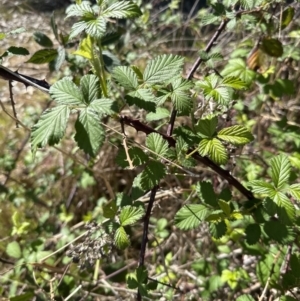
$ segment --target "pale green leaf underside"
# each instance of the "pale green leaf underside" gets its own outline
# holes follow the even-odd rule
[[[275,187],[279,188],[288,181],[290,174],[291,167],[290,162],[287,156],[283,155],[280,155],[273,158],[270,163],[271,163],[271,172],[272,180],[275,185]]]
[[[138,6],[130,1],[119,1],[113,4],[103,11],[102,15],[106,17],[107,18],[116,18],[120,19],[125,18],[131,18],[138,17],[142,14]]]
[[[215,163],[220,164],[226,164],[228,158],[227,154],[226,149],[222,143],[217,139],[215,138],[211,139],[207,139],[205,138],[200,141],[198,148],[199,154],[203,156],[207,156],[215,162]]]
[[[114,242],[117,248],[122,250],[123,249],[124,249],[130,245],[130,241],[128,236],[124,228],[121,226],[116,230],[114,238]]]
[[[99,116],[106,115],[110,115],[115,113],[113,109],[113,101],[110,99],[103,98],[92,101],[92,103],[90,103],[89,108],[90,108],[99,114]]]
[[[169,110],[165,108],[157,107],[155,113],[154,112],[150,112],[150,113],[146,115],[146,120],[149,121],[153,121],[160,120],[166,118],[167,118],[171,115],[170,114]]]
[[[144,81],[150,84],[154,84],[160,82],[171,80],[173,77],[177,76],[181,73],[184,60],[181,56],[175,55],[160,55],[148,63],[144,72]]]
[[[175,225],[179,228],[183,230],[187,230],[194,229],[198,227],[202,221],[204,221],[209,211],[205,206],[196,204],[190,204],[192,205],[187,205],[182,208],[176,213],[175,218]]]
[[[65,105],[61,105],[50,109],[46,110],[41,116],[38,122],[33,126],[31,136],[31,141],[33,152],[38,148],[44,147],[46,144],[53,145],[59,142],[63,136],[65,132],[68,119],[70,113],[70,109]]]
[[[122,226],[130,225],[141,219],[144,214],[144,210],[142,207],[138,207],[126,206],[122,208],[120,215],[120,222]]]
[[[83,103],[83,97],[82,93],[76,85],[72,82],[71,78],[67,77],[65,77],[57,82],[51,86],[50,90],[50,94],[53,99],[59,104],[68,105],[78,105]]]
[[[146,142],[146,146],[151,150],[157,154],[161,156],[165,156],[167,154],[168,150],[168,143],[164,140],[160,134],[156,133],[152,133],[147,137]]]
[[[81,78],[80,83],[81,89],[84,99],[87,104],[91,103],[94,100],[100,98],[101,94],[99,81],[96,75],[86,75]]]
[[[75,140],[80,148],[86,153],[92,156],[96,156],[105,139],[105,132],[103,128],[100,124],[100,120],[98,114],[93,111],[89,106],[88,108],[81,110],[79,117],[76,122],[75,125],[76,132],[75,136]]]
[[[243,126],[236,125],[220,130],[218,133],[218,138],[228,142],[234,145],[243,145],[253,141],[254,137],[253,136],[248,129]]]
[[[112,77],[122,86],[126,89],[130,90],[134,90],[138,88],[138,79],[136,73],[129,67],[124,66],[120,66],[113,69]]]
[[[73,16],[75,16],[84,17],[82,16],[90,17],[94,16],[94,12],[91,7],[88,1],[82,1],[82,3],[80,4],[74,4],[69,7],[66,12],[67,16],[66,18]]]

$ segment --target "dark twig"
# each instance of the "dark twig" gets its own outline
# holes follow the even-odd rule
[[[139,267],[143,267],[144,265],[145,256],[146,248],[148,240],[148,230],[150,218],[153,206],[155,199],[156,193],[158,189],[158,186],[155,186],[151,191],[150,199],[149,202],[146,213],[144,217],[144,225],[142,241],[141,246],[139,262]],[[140,301],[142,300],[142,297],[139,290],[138,291],[137,296],[137,300]]]
[[[193,150],[188,150],[188,153],[192,153],[192,157],[199,162],[203,163],[204,165],[209,167],[213,170],[223,178],[226,179],[229,184],[233,186],[245,196],[248,200],[254,199],[253,193],[245,187],[235,178],[226,170],[225,170],[216,164],[211,160],[207,157],[203,157],[198,153]],[[130,126],[134,127],[137,131],[141,131],[148,135],[151,133],[157,133],[161,135],[168,143],[170,147],[175,147],[176,141],[173,137],[163,134],[148,126],[144,124],[137,119],[134,119],[127,116],[121,116],[121,122]]]

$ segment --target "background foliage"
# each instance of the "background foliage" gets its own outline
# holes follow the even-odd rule
[[[299,300],[300,263],[299,244],[300,157],[299,110],[299,1],[207,1],[206,6],[199,1],[97,1],[93,3],[78,0],[55,14],[46,14],[40,27],[33,28],[23,20],[20,25],[15,17],[19,9],[23,14],[36,17],[38,13],[30,2],[18,8],[7,3],[3,20],[13,19],[12,25],[1,28],[1,64],[9,68],[20,67],[19,72],[44,93],[18,83],[12,87],[7,81],[1,81],[1,137],[2,145],[0,161],[0,295],[5,300],[284,300]],[[41,79],[46,76],[51,85],[50,90]]]

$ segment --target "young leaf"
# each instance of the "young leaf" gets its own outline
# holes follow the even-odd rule
[[[79,55],[89,60],[91,60],[93,57],[93,45],[92,40],[90,36],[86,36],[88,37],[82,39],[79,46],[78,50],[75,51],[74,54]]]
[[[28,63],[41,64],[48,63],[52,61],[57,57],[58,53],[56,49],[43,49],[35,52],[32,56],[27,62]]]
[[[118,83],[126,89],[129,90],[136,90],[138,87],[138,80],[137,76],[133,70],[129,67],[125,66],[120,66],[113,69],[112,76]]]
[[[117,248],[121,250],[123,250],[129,246],[130,245],[130,241],[128,236],[124,228],[124,227],[121,226],[116,230],[114,238],[114,242]]]
[[[218,122],[218,118],[215,116],[214,116],[211,118],[199,119],[196,126],[195,125],[196,134],[203,138],[211,138],[214,136]]]
[[[183,230],[187,230],[194,229],[198,227],[202,221],[204,221],[209,211],[205,206],[196,204],[190,204],[183,207],[176,213],[175,218],[175,224],[179,229]]]
[[[86,104],[90,104],[93,100],[100,98],[101,94],[99,81],[97,77],[97,76],[89,74],[90,75],[85,75],[81,78],[80,83],[80,85],[83,97]]]
[[[53,145],[59,142],[63,136],[65,132],[70,112],[70,109],[65,105],[61,105],[56,107],[46,110],[41,116],[38,122],[33,126],[31,136],[32,151],[35,153],[36,149],[44,147],[48,143],[49,145]]]
[[[133,224],[140,219],[141,219],[144,214],[144,210],[142,207],[138,207],[126,206],[122,208],[119,219],[122,226],[125,226]]]
[[[131,18],[138,17],[142,15],[142,13],[138,6],[130,1],[118,1],[110,6],[101,13],[107,18],[116,18],[120,19],[125,18]]]
[[[247,84],[239,78],[238,77],[230,76],[229,77],[225,77],[221,82],[222,87],[223,86],[232,88],[238,90],[243,89],[247,87]]]
[[[224,164],[228,161],[228,157],[225,146],[216,138],[211,139],[207,139],[205,138],[200,141],[198,148],[199,154],[203,156],[207,156],[211,159],[216,163],[222,165],[220,164]]]
[[[290,174],[291,167],[290,162],[287,156],[281,154],[281,155],[275,157],[270,161],[271,167],[271,174],[272,180],[276,188],[281,188],[288,181]]]
[[[234,145],[243,145],[248,143],[254,140],[253,136],[248,129],[243,126],[236,125],[234,126],[228,127],[223,129],[218,132],[217,137],[222,140],[226,141]]]
[[[151,161],[151,163],[147,165],[143,172],[141,174],[141,186],[144,190],[148,190],[153,188],[156,185],[158,185],[159,181],[165,176],[166,172],[165,165],[159,162],[155,161]]]
[[[154,59],[149,62],[146,67],[144,73],[144,81],[149,84],[154,84],[160,82],[167,81],[172,79],[180,74],[182,70],[184,60],[181,56],[175,55],[160,55]]]
[[[146,145],[149,149],[153,151],[157,154],[161,156],[165,156],[167,154],[168,150],[168,143],[164,140],[160,134],[156,133],[152,133],[147,137],[146,141]]]
[[[89,107],[81,110],[78,118],[75,124],[76,133],[74,138],[78,145],[80,149],[81,149],[86,153],[94,157],[96,156],[105,139],[105,132],[103,128],[100,124],[100,120],[98,114],[93,110]]]
[[[49,48],[53,47],[53,44],[50,38],[46,35],[41,32],[38,31],[33,34],[33,37],[35,41],[36,42],[40,45],[44,47]]]
[[[66,78],[61,79],[51,86],[50,90],[50,94],[52,98],[56,100],[58,104],[71,105],[78,105],[83,103],[83,95],[81,91],[78,88],[71,80],[72,79],[68,77],[64,77]]]

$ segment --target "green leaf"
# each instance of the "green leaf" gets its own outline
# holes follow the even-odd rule
[[[283,11],[281,21],[281,30],[282,30],[288,26],[292,20],[294,16],[295,9],[294,8],[290,6],[291,7],[288,7]]]
[[[35,295],[33,291],[28,291],[30,292],[23,293],[20,295],[12,297],[9,298],[9,301],[29,301],[33,300]]]
[[[218,138],[230,143],[234,145],[243,145],[248,143],[254,140],[253,136],[248,129],[243,126],[236,125],[234,126],[228,127],[223,129],[218,132],[217,136]]]
[[[255,181],[250,181],[249,183],[252,187],[252,192],[269,196],[270,195],[275,192],[273,185],[260,180],[253,180]]]
[[[294,198],[298,201],[300,201],[300,184],[294,184],[290,186],[289,185],[288,193]]]
[[[8,256],[18,259],[21,258],[22,254],[21,248],[18,242],[16,241],[15,241],[8,243],[8,245],[6,247],[6,252]]]
[[[56,59],[58,53],[56,49],[43,49],[35,52],[32,56],[27,62],[28,63],[41,64],[48,63]]]
[[[292,204],[290,199],[286,197],[286,195],[280,192],[278,192],[275,196],[274,198],[274,202],[278,205],[277,212],[279,220],[283,223],[288,225],[292,225],[295,220],[296,216],[296,211],[294,205]]]
[[[102,99],[97,99],[92,101],[89,105],[89,108],[93,110],[99,114],[99,118],[103,116],[104,115],[111,115],[115,113],[116,112],[115,103],[111,99],[101,98]]]
[[[231,99],[232,89],[224,86],[221,86],[219,82],[219,77],[213,74],[209,76],[208,76],[203,80],[197,82],[196,85],[197,86],[202,89],[206,99],[210,99],[211,98],[217,102],[219,104],[224,105],[228,104]]]
[[[79,46],[78,50],[75,51],[74,54],[79,55],[89,60],[91,60],[93,57],[93,45],[92,40],[90,36],[86,36],[88,37],[82,39]]]
[[[123,250],[129,246],[130,245],[130,241],[128,236],[124,228],[124,227],[121,226],[116,230],[114,238],[114,242],[117,248],[121,250]]]
[[[170,114],[169,110],[165,108],[157,107],[155,113],[153,112],[148,113],[146,116],[146,121],[155,121],[160,120],[165,118],[169,118]]]
[[[199,119],[196,126],[195,125],[196,134],[203,138],[211,138],[215,135],[216,129],[218,123],[218,119],[216,116],[210,117],[212,118]]]
[[[5,57],[12,54],[13,55],[29,55],[29,51],[25,48],[21,47],[10,46],[0,57],[0,58]]]
[[[275,57],[279,57],[283,55],[283,47],[281,42],[277,39],[275,39],[266,37],[262,39],[261,49],[267,54],[270,56]]]
[[[89,74],[90,75],[85,75],[81,78],[80,83],[82,93],[84,100],[86,104],[90,104],[94,100],[100,98],[101,95],[100,84],[97,76]]]
[[[62,105],[46,110],[41,116],[37,123],[33,126],[31,134],[31,140],[32,150],[35,154],[36,149],[44,147],[47,143],[50,145],[55,145],[60,141],[64,134],[66,129],[68,118],[69,118],[70,110],[67,105]]]
[[[207,156],[216,163],[221,165],[222,164],[226,164],[228,160],[228,157],[225,146],[217,139],[215,138],[212,139],[202,139],[199,144],[198,148],[199,154],[203,156]]]
[[[261,235],[261,229],[259,225],[257,224],[251,224],[247,226],[245,231],[246,237],[246,242],[250,245],[256,244],[259,240]]]
[[[147,136],[146,142],[146,146],[151,150],[156,153],[156,154],[165,157],[168,151],[168,144],[163,138],[160,134],[156,133],[151,133],[151,134]]]
[[[205,206],[196,204],[190,204],[183,207],[176,213],[175,218],[175,224],[179,229],[184,230],[188,230],[197,228],[200,224],[200,223],[204,221],[209,211]]]
[[[181,78],[179,78],[172,81],[172,92],[170,93],[170,97],[174,105],[175,109],[179,111],[180,113],[189,114],[192,108],[192,99],[190,94],[190,90],[193,86],[193,83],[190,81],[184,80]]]
[[[119,219],[122,226],[125,226],[133,224],[137,221],[143,217],[144,213],[144,209],[142,207],[138,207],[126,206],[124,207],[123,207],[120,213]]]
[[[146,283],[147,283],[148,277],[148,272],[146,267],[145,266],[141,266],[137,268],[136,273],[137,280],[139,284]]]
[[[158,185],[160,180],[165,176],[166,172],[165,165],[159,162],[155,161],[151,161],[151,163],[147,165],[143,172],[141,174],[141,185],[142,189],[147,190],[151,189],[155,186]]]
[[[177,76],[181,73],[183,65],[184,60],[181,56],[175,55],[160,55],[154,59],[149,62],[146,67],[144,73],[144,81],[149,84],[159,83],[170,80]]]
[[[149,158],[140,148],[136,147],[132,147],[128,150],[129,156],[134,166],[138,166],[143,164],[147,162],[149,159]],[[129,166],[124,148],[123,148],[121,149],[120,149],[116,159],[115,160],[117,164],[123,168],[125,168]]]
[[[221,75],[225,77],[228,76],[233,76],[239,78],[244,82],[248,84],[250,84],[253,80],[255,78],[256,74],[255,72],[247,68],[246,64],[244,60],[240,58],[235,58],[237,59],[231,59],[225,67],[221,73]]]
[[[234,89],[239,90],[243,89],[247,87],[247,84],[239,78],[238,77],[230,76],[229,77],[225,77],[221,82],[221,85],[227,87],[233,88]]]
[[[119,26],[111,30],[107,30],[101,39],[101,44],[102,46],[106,46],[117,42],[122,35],[126,33],[126,29],[123,27]]]
[[[121,64],[119,59],[113,54],[109,51],[103,50],[105,51],[102,51],[104,66],[104,67],[107,72],[112,73],[113,69]]]
[[[92,108],[88,107],[81,110],[78,118],[75,124],[76,133],[74,138],[78,145],[80,149],[81,149],[86,153],[94,157],[96,156],[105,139],[105,131],[100,124],[100,119],[98,115]]]
[[[205,14],[201,19],[201,23],[199,23],[203,26],[204,26],[214,23],[214,22],[219,21],[220,17],[213,14]]]
[[[207,204],[213,207],[217,207],[218,205],[217,198],[212,185],[210,182],[206,182],[202,181],[204,182],[198,182],[196,186],[196,190],[198,197],[202,200]]]
[[[271,221],[273,220],[266,222],[264,225],[264,231],[268,236],[269,238],[274,240],[280,243],[284,242],[284,241],[288,235],[288,230],[286,226],[278,221]]]
[[[126,95],[125,98],[128,104],[131,105],[135,105],[140,108],[147,110],[145,111],[155,112],[156,108],[155,98],[151,90],[149,89],[143,89],[141,88]]]
[[[219,239],[226,234],[227,228],[226,223],[223,221],[216,223],[210,223],[209,225],[210,231],[213,237],[217,239]]]
[[[85,22],[86,26],[85,29],[86,33],[93,37],[98,38],[102,37],[105,33],[106,29],[106,23],[105,19],[101,16],[96,19],[92,19]],[[80,29],[80,26],[79,27]],[[71,32],[72,34],[72,31]]]
[[[56,100],[58,104],[71,105],[79,105],[83,103],[83,95],[81,91],[78,88],[71,80],[71,78],[67,77],[64,78],[58,81],[50,87],[50,91],[49,91],[52,98]]]
[[[33,37],[35,41],[36,42],[40,45],[44,47],[49,48],[53,47],[53,44],[50,38],[46,35],[41,32],[38,31],[33,34]]]
[[[251,295],[247,294],[244,294],[240,296],[235,300],[238,301],[255,301],[255,300]]]
[[[218,203],[221,209],[228,218],[231,215],[231,211],[230,204],[227,202],[223,200],[218,200]]]
[[[137,76],[133,70],[129,67],[124,66],[120,66],[113,69],[112,76],[118,83],[126,89],[129,90],[136,90],[138,87],[138,80]]]
[[[127,18],[131,18],[138,17],[142,15],[142,13],[138,6],[130,1],[118,1],[110,6],[101,13],[107,18],[116,18],[120,19]]]
[[[57,29],[57,25],[55,21],[55,18],[54,11],[51,16],[51,21],[50,26],[51,24],[52,31],[57,41],[59,41],[58,31]]]
[[[105,218],[109,218],[111,219],[115,217],[118,211],[118,208],[115,201],[110,201],[110,202],[104,205],[103,208],[103,215]]]
[[[49,64],[54,63],[54,70],[57,71],[61,68],[62,65],[65,60],[66,54],[66,49],[60,46],[58,48],[58,54],[54,61],[50,62],[51,63]]]
[[[291,167],[290,162],[287,156],[281,154],[281,155],[275,157],[270,161],[271,167],[271,174],[272,180],[276,188],[282,188],[283,185],[288,181],[290,174]]]
[[[80,4],[76,4],[70,5],[66,11],[66,18],[68,18],[72,16],[87,17],[94,17],[94,12],[90,5],[91,4],[87,1],[82,1],[82,3]]]

